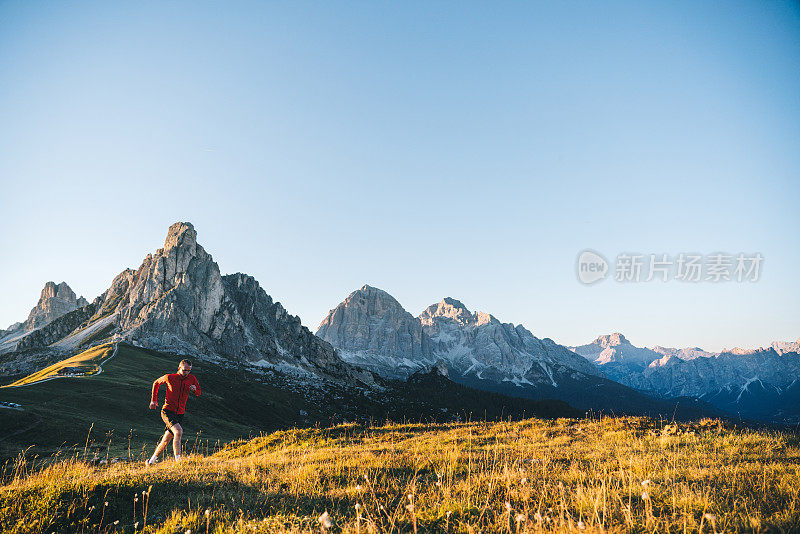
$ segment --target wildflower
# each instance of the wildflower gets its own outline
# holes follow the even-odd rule
[[[586,528],[584,522],[579,520],[577,524],[577,525],[580,530],[584,530]]]
[[[641,482],[641,485],[645,487],[649,486],[651,483],[650,479],[646,479]]]
[[[521,480],[521,484],[524,485],[526,484],[527,480],[526,476],[525,478],[524,476]]]
[[[205,516],[210,516],[210,509],[206,509],[205,512]]]
[[[330,517],[327,511],[326,511],[317,519],[324,528],[330,528],[332,525],[330,518]]]
[[[452,513],[452,511],[447,511],[446,514],[448,518],[449,518]]]
[[[705,513],[704,516],[705,519],[712,522],[716,521],[716,515],[708,513]]]
[[[413,512],[414,511],[414,507],[413,503],[406,505],[406,507],[405,507],[409,512]]]
[[[191,529],[187,529],[185,533],[186,534],[192,534],[192,530]]]
[[[537,511],[534,515],[534,519],[539,523],[543,521],[543,518],[541,514]]]
[[[518,523],[523,522],[527,520],[527,515],[522,513],[518,513],[515,517],[515,521]]]
[[[359,511],[361,507],[360,503],[356,503],[355,506],[355,508],[357,512]]]
[[[104,503],[105,508],[106,507],[110,504],[106,501]]]
[[[360,493],[361,489],[361,485],[357,485],[355,488],[357,492],[358,490]]]
[[[650,499],[650,497],[647,491],[645,491],[641,493],[641,498],[646,501]]]
[[[133,526],[134,526],[134,530],[137,530],[138,528],[139,522],[137,522],[139,521],[135,522]]]
[[[505,502],[505,507],[506,511],[510,513],[511,509],[511,505],[510,502]]]
[[[117,520],[113,522],[113,525],[118,525],[119,521],[120,520]]]

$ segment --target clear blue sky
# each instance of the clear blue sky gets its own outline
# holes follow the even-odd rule
[[[366,283],[388,290],[414,315],[447,295],[564,344],[586,343],[602,333],[621,331],[636,345],[751,347],[800,337],[800,9],[796,2],[311,2],[55,2],[3,1],[0,6],[0,329],[26,317],[46,280],[65,281],[86,298],[95,298],[124,267],[138,268],[144,255],[162,246],[169,223],[190,220],[224,273],[247,272],[311,329],[350,292]],[[765,258],[760,282],[748,284],[617,283],[609,280],[588,288],[578,283],[573,270],[577,253],[589,247],[613,258],[619,253],[760,252]]]

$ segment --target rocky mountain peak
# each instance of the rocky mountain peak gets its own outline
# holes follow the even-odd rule
[[[175,247],[179,247],[186,248],[191,250],[195,248],[197,244],[196,237],[197,235],[193,225],[188,222],[176,222],[169,227],[163,250],[166,252]]]
[[[463,303],[456,299],[450,297],[446,297],[439,302],[431,305],[420,314],[419,318],[424,326],[429,326],[434,323],[437,319],[442,319],[454,322],[463,326],[475,323],[476,318],[467,308]]]
[[[607,335],[600,335],[594,342],[594,343],[603,347],[611,347],[623,345],[630,345],[630,343],[623,334],[617,332]]]
[[[59,285],[52,281],[47,281],[40,294],[39,304],[50,298],[58,297],[67,300],[76,301],[76,295],[66,282],[61,282]]]
[[[71,311],[88,304],[87,300],[82,297],[78,297],[66,282],[62,282],[58,284],[52,281],[48,281],[42,289],[38,303],[30,312],[27,320],[25,324],[25,330],[28,331],[38,328]]]
[[[359,289],[351,293],[340,306],[344,306],[350,308],[358,308],[367,313],[372,313],[383,314],[389,311],[396,313],[407,313],[402,306],[394,297],[384,290],[365,284]]]
[[[792,342],[780,342],[778,341],[774,342],[770,345],[777,353],[782,354],[790,352],[796,352],[800,353],[800,337],[796,341]]]
[[[352,293],[351,295],[356,295],[362,297],[379,298],[395,300],[389,293],[379,288],[365,284],[360,288]]]
[[[217,357],[264,366],[284,366],[345,381],[356,379],[357,373],[338,358],[330,345],[317,338],[302,325],[300,319],[287,313],[281,304],[273,300],[252,276],[241,273],[221,276],[219,266],[197,241],[197,234],[192,223],[178,222],[169,227],[163,248],[146,256],[137,270],[126,269],[116,277],[109,288],[98,300],[98,310],[90,320],[91,325],[113,324],[118,337],[141,346],[213,358]],[[370,380],[371,376],[364,375],[360,380]]]
[[[341,357],[347,361],[368,369],[382,368],[390,377],[401,377],[433,362],[428,339],[419,321],[406,311],[398,301],[388,293],[372,286],[365,285],[353,292],[342,302],[320,323],[316,335],[336,347]]]
[[[490,314],[482,312],[473,313],[459,300],[447,297],[425,309],[418,318],[414,318],[398,305],[397,309],[378,306],[364,294],[377,291],[366,286],[352,294],[331,312],[320,326],[316,334],[333,345],[343,359],[374,371],[389,378],[403,378],[434,366],[466,381],[476,380],[499,385],[507,383],[558,387],[557,379],[571,380],[572,372],[595,374],[596,368],[583,358],[548,339],[540,340],[522,326],[502,323]],[[383,297],[397,302],[381,290]]]
[[[0,330],[0,354],[15,350],[24,337],[69,313],[88,304],[87,300],[83,297],[76,297],[75,293],[66,282],[56,283],[49,280],[43,287],[37,304],[31,310],[25,321],[15,323],[6,330]]]
[[[476,324],[478,326],[493,323],[499,323],[499,321],[492,315],[488,313],[484,312],[478,312],[475,314]]]

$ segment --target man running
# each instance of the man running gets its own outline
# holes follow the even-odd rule
[[[158,409],[157,394],[162,384],[167,384],[165,402],[161,412],[161,417],[166,425],[166,432],[156,448],[152,457],[145,462],[148,465],[152,465],[156,462],[158,457],[172,440],[174,454],[176,462],[181,460],[181,441],[183,429],[180,424],[183,418],[189,393],[193,392],[195,396],[199,396],[201,392],[199,383],[195,376],[191,374],[192,363],[185,359],[180,362],[177,373],[163,375],[153,383],[151,401],[149,409]]]

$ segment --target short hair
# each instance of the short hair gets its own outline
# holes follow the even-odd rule
[[[180,368],[181,366],[188,367],[192,367],[192,365],[191,361],[187,359],[182,359],[179,365]]]

